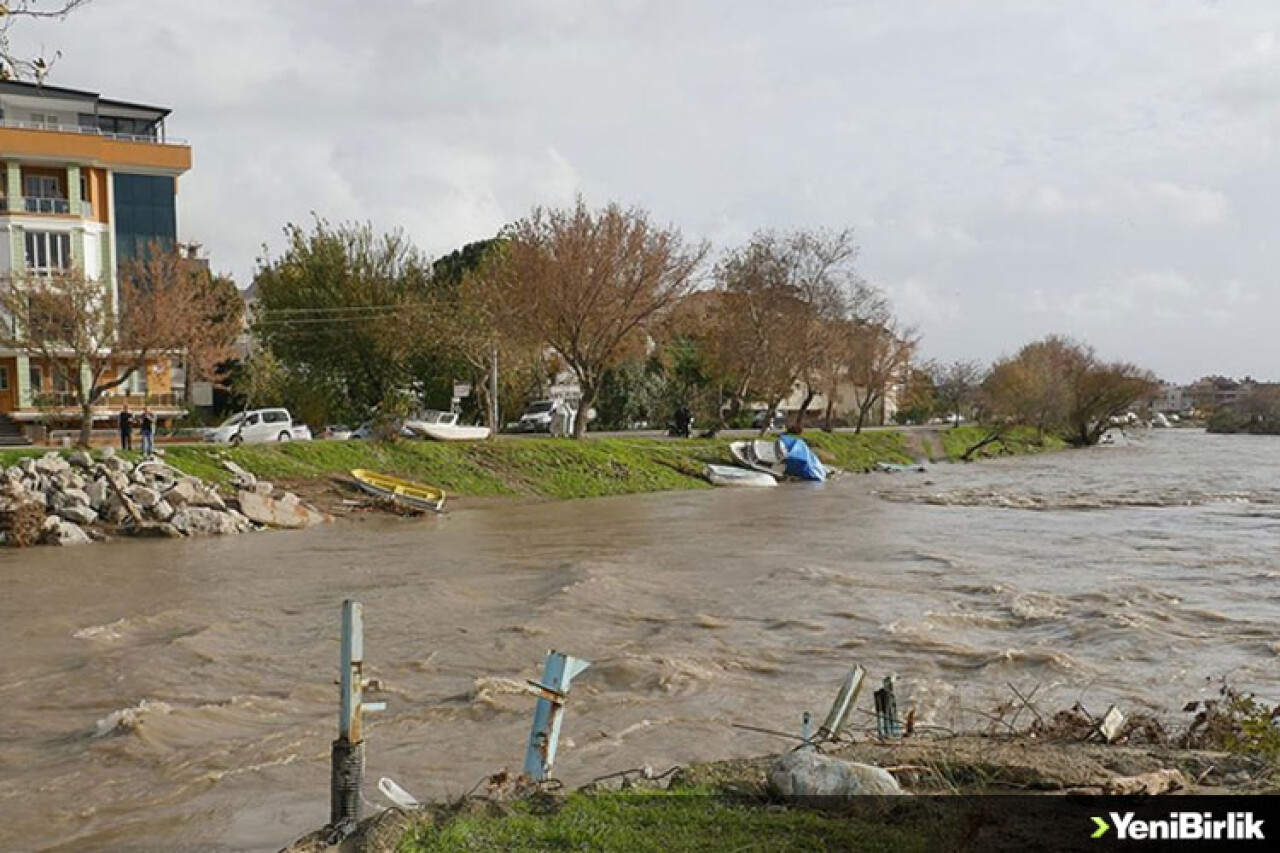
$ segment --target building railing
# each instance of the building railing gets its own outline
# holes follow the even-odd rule
[[[156,144],[185,146],[189,145],[188,140],[172,138],[160,138],[155,135],[148,135],[128,134],[105,131],[95,127],[84,127],[77,125],[49,125],[41,123],[27,122],[0,119],[0,128],[6,128],[67,133],[73,133],[96,136],[124,141]]]
[[[162,394],[140,394],[130,393],[125,395],[113,394],[106,395],[95,404],[94,409],[117,409],[126,404],[132,408],[140,409],[144,406],[159,407],[178,407],[183,405],[182,395],[174,393]],[[32,393],[33,408],[63,410],[78,409],[79,403],[73,391],[41,391]]]
[[[55,214],[66,215],[70,213],[70,204],[68,199],[62,198],[24,197],[24,211],[30,213]]]
[[[0,197],[0,213],[29,213],[59,215],[71,215],[71,205],[69,199],[57,198],[43,198],[23,197],[10,199],[6,197]],[[78,215],[82,218],[93,218],[94,214],[92,203],[81,199]]]

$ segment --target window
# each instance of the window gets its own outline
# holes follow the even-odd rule
[[[27,231],[25,235],[26,265],[28,270],[37,274],[46,274],[53,271],[69,269],[72,264],[70,234],[62,232]]]
[[[80,177],[80,193],[82,201],[86,202],[90,201],[88,176],[85,172],[81,172]]]
[[[40,393],[43,389],[43,371],[41,367],[33,364],[29,366],[29,379],[30,391],[33,393]]]
[[[283,423],[288,419],[283,411],[275,410],[270,410],[262,413],[262,419],[264,423]]]
[[[128,381],[129,394],[136,396],[144,396],[148,394],[147,376],[147,372],[145,368],[133,370]]]
[[[54,176],[40,175],[27,175],[24,180],[24,194],[29,198],[63,198],[58,178]]]
[[[8,370],[7,366],[0,366],[0,391],[9,391],[9,386]]]
[[[40,127],[53,129],[57,129],[59,125],[59,120],[57,116],[53,114],[37,113],[31,113],[31,124]]]

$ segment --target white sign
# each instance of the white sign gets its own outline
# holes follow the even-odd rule
[[[464,398],[470,396],[472,389],[471,383],[455,383],[453,387],[453,397],[456,399]]]
[[[209,407],[213,406],[213,384],[210,382],[192,382],[192,404],[196,406]]]

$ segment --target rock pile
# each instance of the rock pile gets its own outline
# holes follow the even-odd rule
[[[237,474],[240,500],[226,501],[215,487],[195,477],[188,476],[156,459],[132,464],[105,447],[98,458],[80,450],[65,458],[55,452],[28,458],[0,472],[0,543],[20,546],[36,544],[76,545],[103,538],[107,531],[131,535],[177,538],[188,536],[246,533],[261,526],[303,527],[330,519],[302,504],[288,492],[272,497],[273,486],[253,480],[247,489]]]

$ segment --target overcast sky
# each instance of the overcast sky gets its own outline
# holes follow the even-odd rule
[[[206,245],[214,264],[247,286],[263,243],[279,251],[282,225],[311,215],[404,228],[432,255],[490,235],[537,203],[564,204],[580,191],[590,203],[632,202],[723,249],[762,227],[854,226],[862,247],[861,272],[890,293],[901,316],[921,327],[928,357],[993,359],[1048,331],[1069,333],[1180,382],[1210,372],[1280,378],[1277,206],[1280,195],[1280,4],[1272,0],[1055,0],[848,0],[405,0],[374,3],[330,0],[98,0],[59,25],[25,26],[18,41],[63,53],[50,82],[173,108],[168,131],[193,142],[195,167],[181,185],[179,232]]]

